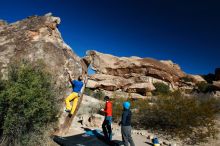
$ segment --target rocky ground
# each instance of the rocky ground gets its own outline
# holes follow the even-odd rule
[[[101,107],[103,103],[103,102],[96,99],[92,97],[88,96],[85,95],[82,102],[79,112],[77,116],[74,120],[71,126],[71,127],[66,135],[62,137],[57,137],[58,141],[61,141],[60,145],[71,146],[75,145],[76,146],[107,146],[104,142],[96,137],[85,135],[86,131],[91,130],[99,129],[99,130],[103,129],[101,128],[102,122],[104,117],[98,114],[94,114],[94,112],[97,112]],[[145,146],[152,145],[152,140],[150,140],[154,137],[154,133],[152,133],[146,130],[134,130],[133,128],[132,135],[132,136],[136,145],[137,146]],[[161,145],[182,146],[188,146],[186,145],[181,143],[180,141],[172,139],[168,139],[162,135],[157,135],[161,144]],[[123,145],[122,142],[120,128],[116,123],[112,125],[113,133],[114,133],[113,138],[114,141],[122,145]],[[204,143],[197,145],[200,146],[219,146],[220,144],[220,133],[217,140],[211,139],[208,143]],[[220,129],[220,115],[217,120],[218,124],[218,128]],[[93,118],[91,120],[91,118],[92,113],[93,114]],[[58,144],[54,142],[54,146]]]
[[[90,129],[92,130],[97,129],[101,129],[101,127],[91,127],[81,126],[75,123],[76,124],[75,126],[77,127],[72,127],[69,131],[67,135],[64,137],[64,141],[63,141],[65,145],[85,146],[108,146],[104,142],[99,139],[95,137],[89,136],[88,138],[85,134],[85,129]],[[152,145],[152,141],[147,137],[139,134],[132,134],[133,139],[136,145],[137,146],[148,146]],[[177,141],[173,140],[167,140],[163,141],[159,138],[161,145],[181,146],[186,146],[188,145],[181,144]],[[197,146],[218,146],[220,145],[220,141],[219,139],[217,140],[211,140],[207,143],[201,144]],[[113,140],[121,145],[124,145],[122,144],[121,135],[117,132],[113,131],[114,134],[113,139]],[[220,138],[220,134],[218,137]]]

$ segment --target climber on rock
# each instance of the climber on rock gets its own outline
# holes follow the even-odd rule
[[[72,116],[77,106],[79,95],[80,97],[80,92],[83,86],[82,77],[83,76],[79,76],[78,80],[72,80],[71,76],[69,72],[67,72],[69,76],[69,82],[71,83],[73,92],[65,99],[66,109],[66,110],[64,111],[69,112],[69,116]],[[72,107],[70,103],[72,100],[73,102]]]
[[[112,119],[112,102],[111,102],[109,97],[107,96],[105,96],[104,99],[106,103],[105,105],[105,109],[101,109],[101,111],[105,113],[105,118],[102,125],[103,132],[106,140],[111,141],[112,139],[112,131],[111,127]]]

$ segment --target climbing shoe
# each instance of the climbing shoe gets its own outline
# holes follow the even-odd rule
[[[68,116],[70,119],[72,116],[72,114],[69,113]]]
[[[69,109],[65,109],[65,113],[66,112],[70,113],[70,110]]]

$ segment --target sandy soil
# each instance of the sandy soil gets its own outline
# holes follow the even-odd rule
[[[66,139],[64,141],[65,146],[103,146],[107,146],[107,144],[106,144],[97,138],[95,137],[85,137],[85,129],[92,129],[90,130],[97,129],[101,129],[100,127],[98,128],[83,127],[80,125],[76,125],[75,129],[74,127],[70,128],[68,134],[64,137],[62,138]],[[147,139],[146,137],[141,135],[133,134],[132,136],[136,146],[148,146],[152,145],[152,144],[151,140]],[[198,145],[199,146],[220,146],[220,133],[218,136],[219,139],[217,140],[212,140],[207,143]],[[122,142],[120,133],[114,133],[114,131],[113,130],[114,135],[113,136],[113,140],[120,144],[121,146],[123,145]],[[220,120],[218,123],[220,129]],[[172,143],[177,143],[174,141],[172,141]],[[178,144],[176,145],[178,146]],[[186,146],[185,144],[184,146]]]

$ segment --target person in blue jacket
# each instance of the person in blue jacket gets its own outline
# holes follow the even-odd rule
[[[65,99],[66,109],[66,110],[64,111],[69,112],[69,116],[71,116],[74,112],[77,106],[79,95],[83,86],[82,77],[81,75],[78,79],[79,80],[72,80],[72,79],[69,73],[68,72],[69,76],[69,82],[71,83],[73,92]],[[73,102],[72,107],[70,103],[72,100]]]
[[[128,146],[129,142],[130,144],[130,146],[135,146],[134,142],[131,135],[131,120],[132,114],[130,110],[130,102],[127,101],[123,103],[123,111],[121,119],[121,122],[119,123],[121,126],[121,130],[122,138],[124,145],[124,146]]]

